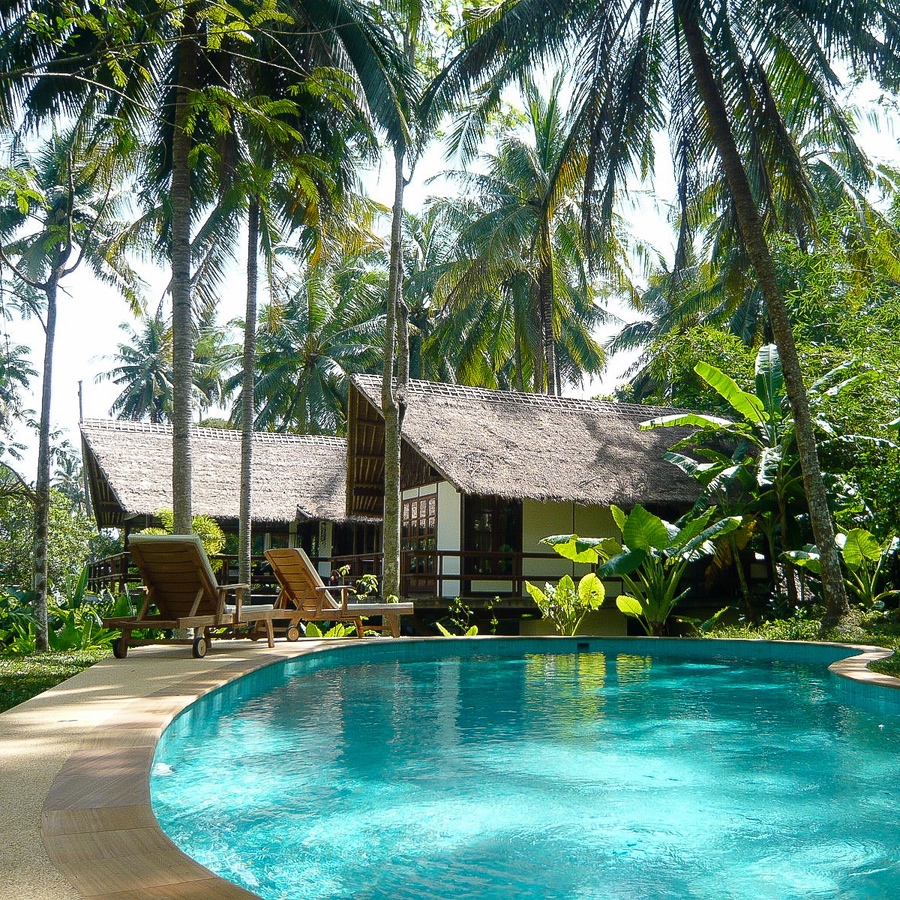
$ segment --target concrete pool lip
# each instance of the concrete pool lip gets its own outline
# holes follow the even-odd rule
[[[485,638],[409,638],[396,642],[387,640],[279,642],[273,650],[246,642],[220,642],[205,660],[193,660],[179,647],[146,647],[132,651],[127,660],[105,660],[70,680],[0,716],[0,787],[5,801],[0,816],[0,862],[4,875],[4,896],[38,900],[92,897],[119,900],[142,898],[251,898],[257,896],[221,879],[183,854],[159,828],[149,804],[149,779],[155,745],[172,719],[196,699],[242,676],[279,661],[314,652],[378,644],[386,647],[435,642],[589,642],[592,651],[614,643],[687,649],[692,645],[712,650],[712,640],[580,637],[576,638]],[[752,641],[738,639],[717,644],[759,651],[812,648],[856,651],[856,655],[833,662],[828,668],[857,685],[900,688],[900,680],[867,670],[867,663],[890,656],[892,651],[862,645]]]

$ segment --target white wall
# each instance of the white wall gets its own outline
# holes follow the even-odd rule
[[[460,551],[462,543],[462,496],[449,482],[441,482],[437,485],[438,493],[438,522],[437,545],[438,550],[451,551]],[[446,598],[454,598],[459,596],[461,588],[459,580],[444,580],[441,595]],[[460,575],[460,557],[446,557],[443,561],[443,575]]]
[[[402,499],[407,500],[437,494],[437,550],[458,552],[461,548],[462,534],[462,498],[459,492],[448,482],[443,481],[402,491]],[[443,559],[443,576],[460,574],[460,561],[458,557],[448,557]],[[457,580],[443,581],[442,597],[451,598],[459,597],[461,583]]]
[[[601,506],[583,506],[579,504],[525,500],[523,504],[523,553],[552,552],[551,548],[540,542],[543,537],[561,534],[577,534],[581,537],[618,537],[619,533],[609,509]],[[551,559],[523,561],[523,575],[531,581],[553,580],[567,573],[577,579],[589,571],[588,565],[575,564],[560,557]],[[608,596],[617,596],[620,591],[618,581],[606,584]]]

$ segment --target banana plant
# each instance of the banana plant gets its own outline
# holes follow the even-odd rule
[[[844,581],[849,593],[863,606],[869,609],[882,609],[886,600],[900,596],[900,590],[893,589],[879,590],[885,565],[900,548],[900,538],[892,536],[882,542],[865,529],[858,528],[836,534],[836,542],[840,550],[845,570]],[[821,565],[818,550],[814,545],[809,545],[800,551],[791,551],[785,554],[794,565],[808,570],[817,576],[821,576]]]
[[[549,544],[562,556],[573,561],[597,565],[596,575],[601,579],[620,578],[627,592],[616,598],[616,605],[622,613],[639,621],[647,634],[659,636],[665,633],[667,621],[676,604],[687,594],[689,589],[679,593],[680,582],[689,563],[711,555],[715,552],[714,540],[738,529],[742,521],[740,516],[719,517],[714,506],[700,514],[674,524],[666,521],[638,505],[628,514],[613,504],[612,515],[622,535],[621,543],[613,539],[580,538],[576,535],[561,535],[545,538],[543,542]]]
[[[714,366],[702,361],[694,367],[695,372],[733,408],[734,418],[727,418],[691,412],[660,416],[642,423],[641,428],[692,426],[700,430],[677,444],[663,457],[700,481],[704,488],[699,503],[717,502],[720,506],[726,496],[733,510],[736,495],[746,498],[745,528],[758,528],[765,536],[769,557],[773,564],[780,558],[786,565],[785,577],[790,607],[796,607],[798,599],[790,558],[780,554],[775,542],[780,535],[781,551],[800,543],[794,532],[798,518],[790,507],[803,500],[802,479],[795,443],[793,418],[787,401],[783,372],[777,349],[773,343],[760,348],[756,357],[754,391],[745,391],[729,376]],[[839,366],[810,387],[810,402],[814,409],[816,426],[829,440],[838,438],[836,430],[821,413],[821,397],[833,396],[868,376],[852,372],[848,366]],[[708,444],[721,441],[722,436],[733,442],[733,451],[729,457],[712,449]],[[676,451],[686,447],[711,461],[706,464]],[[731,549],[735,563],[739,566],[736,538]],[[750,597],[742,580],[746,603]]]

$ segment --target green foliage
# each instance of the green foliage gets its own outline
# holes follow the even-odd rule
[[[356,587],[356,594],[361,597],[372,597],[377,596],[379,589],[378,577],[373,574],[365,574],[355,581]]]
[[[647,633],[657,635],[664,633],[668,618],[677,603],[687,592],[677,593],[687,564],[715,553],[714,539],[728,534],[740,527],[741,519],[735,516],[715,518],[716,510],[712,507],[702,513],[671,524],[638,505],[627,515],[619,508],[612,505],[612,514],[622,534],[622,544],[612,539],[580,538],[576,535],[559,535],[543,539],[566,559],[598,565],[597,574],[600,578],[621,578],[628,593],[615,599],[622,613],[638,620]]]
[[[102,627],[103,614],[112,614],[109,608],[116,601],[111,596],[93,597],[86,593],[87,571],[86,566],[79,577],[71,580],[68,593],[54,601],[48,603],[49,644],[52,651],[76,651],[108,648],[117,633]],[[32,592],[18,590],[0,591],[0,645],[9,653],[16,655],[30,654],[36,651],[37,621],[31,612]]]
[[[809,617],[802,609],[789,618],[763,622],[757,625],[742,624],[736,625],[720,625],[706,633],[710,638],[734,638],[776,640],[814,640],[821,639],[821,625],[817,619]]]
[[[884,571],[887,564],[897,553],[900,548],[900,539],[893,536],[881,542],[867,530],[857,528],[847,532],[839,532],[836,538],[844,566],[844,581],[849,593],[859,604],[868,609],[883,609],[886,600],[900,596],[900,591],[889,588],[884,589]],[[790,551],[785,554],[794,564],[811,572],[817,576],[821,576],[821,565],[818,549],[811,544],[799,551]]]
[[[307,638],[343,638],[356,634],[355,626],[339,622],[332,624],[330,628],[323,632],[317,624],[313,622],[309,622],[305,624],[304,632]]]
[[[455,631],[451,631],[441,620],[435,623],[442,635],[446,637],[459,636],[474,636],[478,634],[478,626],[471,623],[473,611],[461,598],[457,597],[450,602],[447,619],[448,623]]]
[[[588,613],[600,608],[605,598],[605,589],[601,580],[592,572],[580,578],[577,588],[571,576],[566,575],[562,577],[556,586],[546,583],[543,590],[526,581],[526,589],[540,609],[543,617],[551,622],[557,634],[564,635],[574,635]]]
[[[97,533],[94,521],[78,511],[70,499],[58,491],[52,490],[49,523],[48,572],[50,591],[55,594],[64,591],[72,578],[78,578],[86,562],[103,556],[110,548],[110,537]],[[28,588],[31,584],[32,574],[34,513],[32,504],[25,494],[0,496],[0,586]]]

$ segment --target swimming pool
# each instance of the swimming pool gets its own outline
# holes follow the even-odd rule
[[[222,876],[266,898],[535,898],[745,898],[882,897],[900,888],[900,779],[895,774],[900,744],[900,714],[893,691],[879,709],[856,697],[824,667],[849,651],[827,646],[636,640],[453,640],[354,645],[269,667],[205,698],[176,719],[158,746],[151,786],[154,810],[164,830],[187,853]]]

